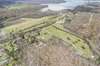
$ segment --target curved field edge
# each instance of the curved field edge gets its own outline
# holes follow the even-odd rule
[[[91,49],[89,47],[85,41],[80,38],[76,36],[71,34],[71,33],[63,31],[64,30],[59,30],[59,28],[55,28],[54,26],[50,26],[42,30],[40,34],[40,38],[44,40],[48,40],[53,36],[54,36],[62,40],[63,40],[68,43],[72,45],[78,54],[81,55],[86,58],[92,58],[93,56]]]

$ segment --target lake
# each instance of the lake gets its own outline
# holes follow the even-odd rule
[[[87,2],[88,4],[88,0],[64,0],[67,2],[56,4],[41,4],[44,5],[48,5],[48,7],[42,9],[42,11],[53,10],[53,11],[57,11],[65,9],[73,9],[77,6],[86,4]],[[100,1],[95,1],[97,0],[93,1],[92,0],[89,2],[100,2]]]

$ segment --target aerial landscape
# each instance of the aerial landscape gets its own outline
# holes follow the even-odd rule
[[[0,0],[0,66],[100,66],[100,0]]]

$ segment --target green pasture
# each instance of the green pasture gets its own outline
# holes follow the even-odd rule
[[[13,4],[5,7],[9,10],[13,10],[25,8],[32,7],[32,5],[26,4],[20,4],[16,3],[18,4]]]
[[[5,32],[5,33],[8,33],[8,34],[12,32],[16,33],[16,32],[22,31],[26,29],[28,29],[28,30],[32,28],[33,29],[33,28],[36,28],[37,26],[41,26],[41,22],[43,26],[43,22],[44,24],[49,24],[47,22],[49,22],[49,20],[53,19],[53,18],[55,18],[54,16],[48,16],[48,17],[39,18],[39,19],[33,19],[33,18],[21,18],[21,19],[19,19],[19,22],[21,22],[22,23],[14,24],[14,25],[8,26],[1,29],[1,31]],[[30,28],[28,29],[28,28]]]
[[[62,40],[63,40],[72,45],[79,54],[86,58],[91,58],[93,55],[89,47],[86,42],[82,39],[68,32],[64,32],[63,30],[60,30],[52,26],[50,26],[46,28],[41,31],[40,36],[42,39],[47,40],[51,38],[53,36],[54,36],[61,39]],[[60,28],[59,26],[58,28]],[[58,26],[58,25],[57,24],[57,26]],[[61,27],[62,29],[62,26]]]

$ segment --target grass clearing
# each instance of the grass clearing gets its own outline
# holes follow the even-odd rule
[[[37,24],[39,24],[48,22],[49,20],[54,18],[54,16],[47,16],[49,17],[44,17],[39,19],[27,18],[20,18],[22,19],[18,20],[22,22],[14,25],[13,25],[2,28],[1,31],[2,31],[9,34],[9,33],[14,32],[14,33],[25,30],[25,29],[29,28],[33,28],[31,27],[33,26],[37,26],[35,25],[40,26],[42,26]],[[34,28],[36,27],[33,27]],[[29,30],[30,29],[28,29],[28,30]]]
[[[57,37],[67,42],[72,45],[79,54],[86,58],[91,58],[93,55],[89,47],[86,42],[78,37],[75,36],[71,34],[60,30],[52,26],[47,27],[46,29],[42,30],[40,34],[41,34],[41,38],[45,38],[43,39],[47,40],[49,39],[53,36]]]
[[[32,7],[32,5],[26,4],[12,4],[14,5],[7,6],[5,7],[9,10],[15,10],[25,8]]]

